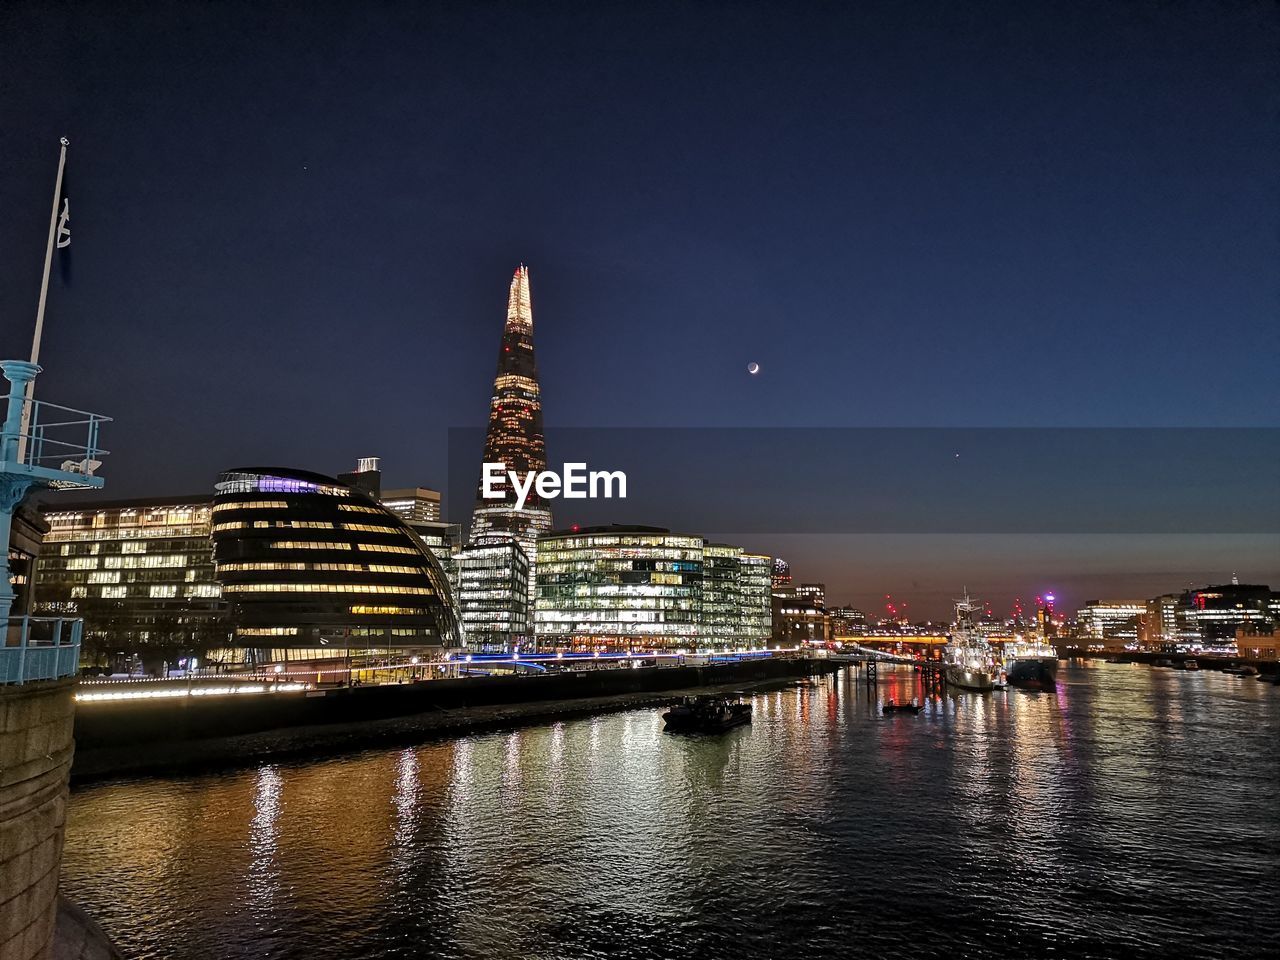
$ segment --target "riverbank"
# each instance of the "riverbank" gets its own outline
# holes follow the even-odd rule
[[[408,745],[428,739],[666,704],[687,695],[766,687],[817,674],[833,673],[840,667],[821,660],[782,658],[705,666],[598,671],[542,677],[500,677],[431,681],[410,685],[290,693],[252,699],[234,695],[153,701],[128,701],[82,705],[76,715],[77,750],[71,772],[73,784],[120,776],[187,772],[277,760],[324,756],[368,748]]]
[[[1255,658],[1200,654],[1186,654],[1174,653],[1086,651],[1078,648],[1064,648],[1061,653],[1062,659],[1092,659],[1113,662],[1143,664],[1153,666],[1163,661],[1181,666],[1187,659],[1196,661],[1200,669],[1223,671],[1228,667],[1243,666],[1252,666],[1263,676],[1275,676],[1280,669],[1280,662]]]

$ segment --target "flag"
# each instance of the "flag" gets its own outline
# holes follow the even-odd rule
[[[69,247],[71,242],[71,235],[69,225],[69,198],[63,197],[63,207],[59,219],[56,247],[60,249]]]
[[[59,215],[56,236],[56,247],[58,252],[59,272],[63,285],[70,285],[71,279],[71,239],[69,201],[66,190],[66,180],[64,174],[62,195],[61,199],[62,203]]]

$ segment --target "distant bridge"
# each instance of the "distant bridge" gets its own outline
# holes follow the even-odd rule
[[[914,664],[918,662],[916,658],[908,655],[891,653],[855,644],[851,644],[843,647],[840,653],[830,653],[827,658],[836,662],[859,663],[865,663],[869,661]]]

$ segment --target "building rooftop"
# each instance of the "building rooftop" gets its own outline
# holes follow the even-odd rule
[[[137,509],[156,506],[206,505],[212,502],[213,494],[211,490],[208,494],[192,494],[172,496],[160,496],[113,500],[98,499],[84,500],[63,500],[57,497],[39,503],[39,510],[44,514],[68,512],[79,512],[114,509]]]
[[[610,524],[604,525],[573,527],[565,529],[554,530],[542,535],[541,539],[546,538],[585,535],[612,534],[631,534],[635,533],[652,534],[669,534],[673,531],[666,528],[639,525]]]

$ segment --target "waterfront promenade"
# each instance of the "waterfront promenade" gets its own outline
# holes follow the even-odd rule
[[[670,700],[696,690],[725,689],[834,672],[839,666],[826,660],[790,656],[753,658],[690,666],[640,667],[493,677],[478,677],[316,690],[285,683],[286,692],[245,695],[225,691],[210,695],[87,701],[76,713],[77,751],[71,777],[81,780],[126,773],[169,771],[251,760],[321,754],[364,746],[415,742],[418,738],[533,721],[542,721]],[[222,682],[219,691],[232,689]]]

